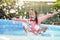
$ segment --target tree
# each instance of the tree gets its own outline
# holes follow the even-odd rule
[[[56,3],[53,4],[53,8],[56,9],[60,9],[60,0],[57,0]]]
[[[9,4],[7,5],[13,5],[11,4],[15,1],[16,2],[19,0],[1,0],[0,2],[0,6],[1,5],[5,3]]]

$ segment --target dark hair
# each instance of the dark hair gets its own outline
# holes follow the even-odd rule
[[[35,10],[36,19],[35,17],[36,24],[38,24],[37,12]]]
[[[31,9],[31,10],[35,12],[36,17],[34,21],[36,21],[36,24],[38,24],[37,13],[35,10]],[[29,12],[27,15],[29,19]]]

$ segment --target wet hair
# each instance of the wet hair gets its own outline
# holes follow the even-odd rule
[[[37,13],[38,12],[32,9],[29,9],[33,11],[34,11],[36,16],[34,21],[35,21],[37,25],[38,23]],[[29,17],[29,11],[27,15],[28,15],[28,19]]]
[[[35,10],[36,19],[35,17],[36,24],[38,24],[37,12]]]

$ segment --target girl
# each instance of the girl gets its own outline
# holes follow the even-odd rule
[[[42,28],[41,28],[38,26],[42,23],[41,22],[48,18],[52,17],[54,15],[58,13],[48,14],[42,17],[38,18],[37,17],[37,12],[32,9],[29,11],[28,18],[30,19],[26,20],[19,19],[16,21],[22,21],[28,23],[29,23],[30,27],[28,28],[26,25],[25,27],[26,23],[24,26],[25,31],[28,32],[28,31],[33,33],[36,34],[42,33],[46,31],[45,30],[48,28],[46,26]]]
[[[29,18],[28,23],[30,24],[30,28],[27,28],[25,25],[24,28],[27,33],[28,31],[33,33],[36,34],[44,32],[47,28],[47,27],[40,28],[39,24],[40,26],[40,21],[43,21],[39,18],[37,18],[37,12],[32,9],[29,11],[28,18]]]

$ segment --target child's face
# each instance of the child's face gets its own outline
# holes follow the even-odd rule
[[[31,20],[35,20],[36,16],[34,11],[30,10],[29,13],[29,19]]]

